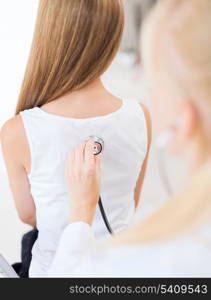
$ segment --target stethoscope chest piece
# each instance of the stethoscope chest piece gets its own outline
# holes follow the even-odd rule
[[[100,138],[96,136],[90,136],[90,139],[91,137],[94,141],[94,145],[93,154],[96,155],[100,154],[104,149],[104,141]]]

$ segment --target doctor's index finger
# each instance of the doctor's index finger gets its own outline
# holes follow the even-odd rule
[[[101,153],[97,155],[96,154],[94,158],[97,171],[100,172],[101,168],[102,153]]]

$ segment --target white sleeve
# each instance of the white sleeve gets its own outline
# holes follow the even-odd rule
[[[71,224],[67,226],[63,232],[58,246],[57,251],[51,266],[48,272],[48,277],[77,277],[77,271],[82,261],[92,249],[95,242],[95,238],[93,232],[91,228],[87,223],[81,222],[77,222]]]

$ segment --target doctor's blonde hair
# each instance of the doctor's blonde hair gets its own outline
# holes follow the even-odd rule
[[[146,21],[142,31],[143,59],[147,70],[154,75],[160,71],[173,81],[179,93],[189,97],[193,100],[195,105],[199,107],[204,104],[199,101],[204,101],[208,108],[208,112],[211,113],[211,39],[209,38],[211,30],[211,0],[159,0],[155,7]],[[118,235],[112,240],[113,245],[124,243],[154,242],[167,239],[173,238],[187,230],[192,226],[206,217],[211,215],[211,160],[207,159],[195,176],[191,180],[181,193],[173,197],[162,207],[151,216],[140,224],[123,233]],[[196,95],[199,91],[203,96],[198,100]]]

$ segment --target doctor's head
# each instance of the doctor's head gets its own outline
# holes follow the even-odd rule
[[[211,41],[210,37],[211,27],[211,0],[160,0],[146,22],[143,31],[142,39],[144,63],[153,83],[153,92],[152,99],[154,115],[153,116],[159,135],[168,131],[168,148],[189,158],[194,165],[206,159],[211,152],[211,136],[210,132],[211,124]]]

